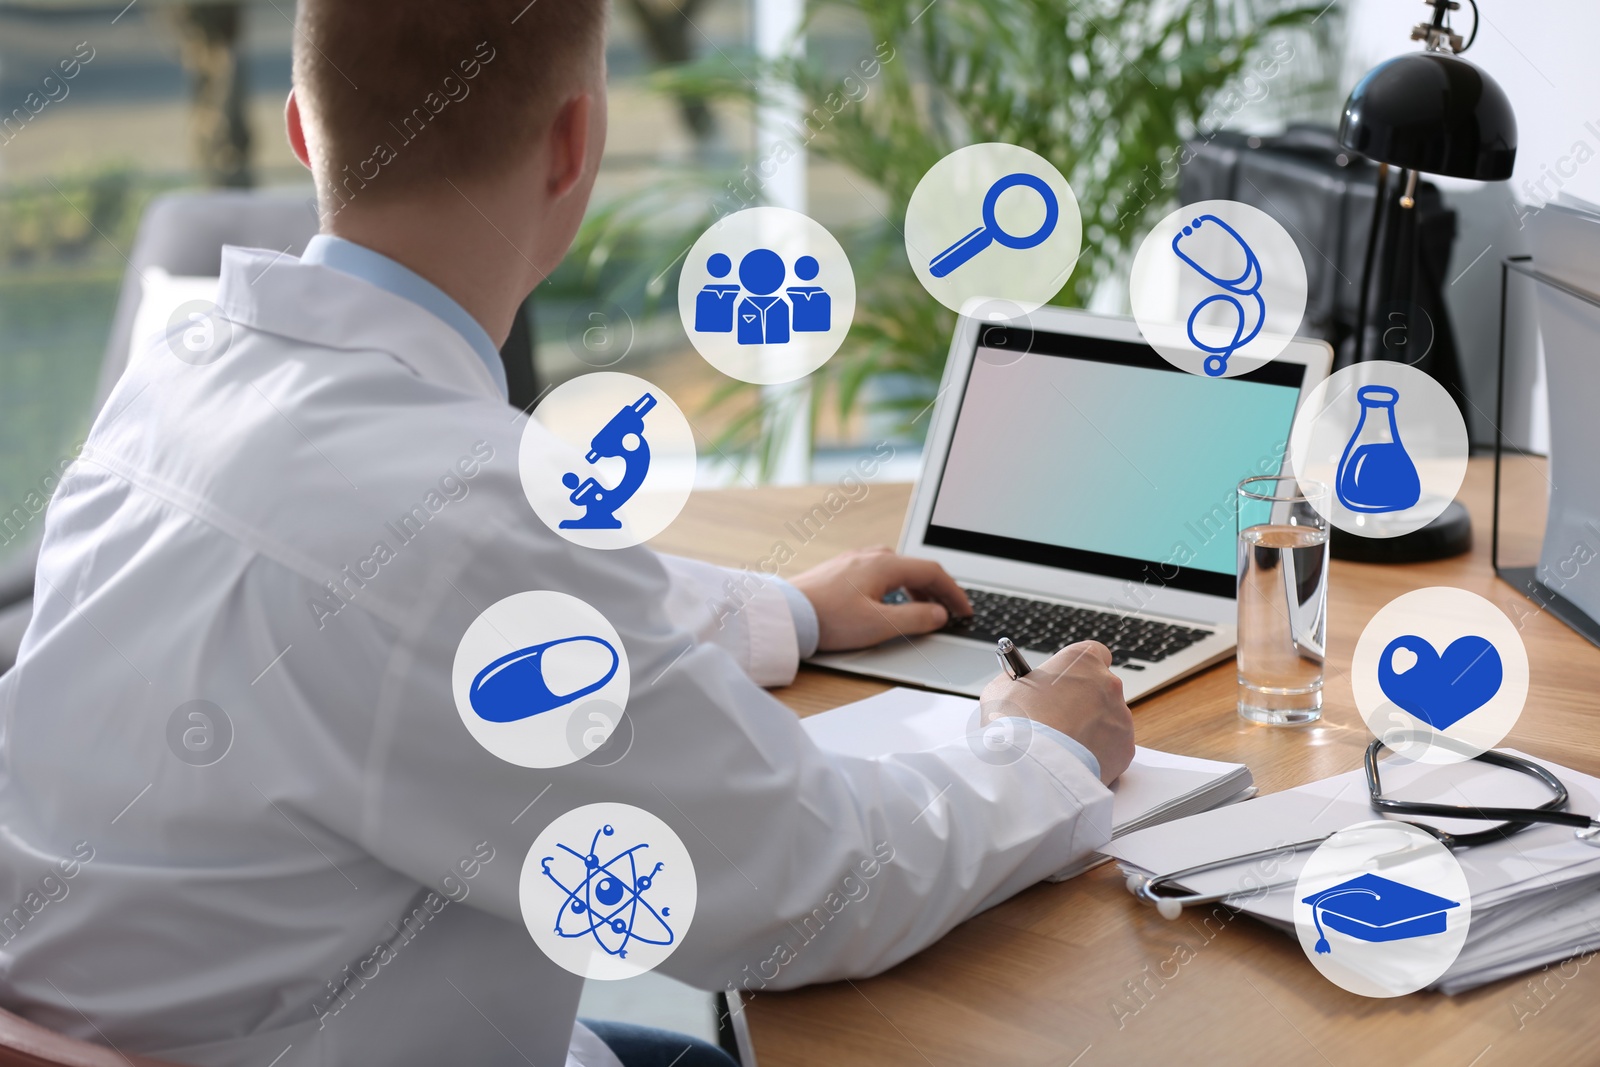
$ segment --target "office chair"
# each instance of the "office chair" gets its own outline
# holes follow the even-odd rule
[[[309,187],[271,190],[188,191],[163,195],[152,201],[141,220],[123,281],[92,407],[95,415],[127,366],[132,329],[143,295],[141,271],[155,267],[175,276],[219,276],[222,245],[257,247],[299,256],[319,227]],[[0,674],[12,667],[32,610],[32,592],[39,534],[36,528],[32,542],[0,567]],[[537,394],[534,360],[532,301],[530,297],[500,353],[507,373],[511,405],[529,410]]]

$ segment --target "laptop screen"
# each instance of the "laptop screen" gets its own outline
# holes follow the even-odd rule
[[[1175,369],[1144,343],[1065,335],[998,326],[982,328],[923,542],[929,545],[1138,581],[1157,579],[1176,588],[1230,597],[1236,594],[1236,484],[1247,475],[1279,473],[1306,367],[1280,360],[1238,377],[1209,379]]]

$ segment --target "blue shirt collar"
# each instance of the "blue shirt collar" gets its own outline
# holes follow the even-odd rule
[[[318,234],[311,239],[301,259],[303,263],[321,265],[361,279],[378,288],[416,304],[456,330],[485,364],[502,397],[509,397],[506,374],[500,354],[487,332],[463,307],[441,289],[393,259],[349,240],[327,234]]]

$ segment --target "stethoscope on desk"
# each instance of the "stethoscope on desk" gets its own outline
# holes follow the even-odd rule
[[[1530,760],[1491,750],[1472,757],[1480,762],[1518,772],[1538,781],[1552,792],[1552,798],[1535,808],[1476,807],[1398,800],[1383,796],[1377,758],[1386,743],[1380,739],[1370,743],[1365,753],[1365,768],[1371,806],[1380,813],[1402,816],[1488,821],[1498,824],[1472,833],[1452,834],[1431,825],[1403,819],[1398,821],[1426,832],[1450,850],[1467,849],[1505,839],[1535,824],[1575,826],[1577,838],[1600,847],[1600,819],[1565,810],[1570,794],[1560,780],[1546,768]],[[1128,874],[1127,887],[1137,899],[1154,905],[1163,917],[1176,920],[1184,907],[1226,902],[1232,898],[1296,884],[1294,879],[1217,894],[1188,893],[1177,887],[1193,876],[1270,857],[1282,857],[1319,846],[1333,835],[1329,834],[1297,842],[1224,858],[1158,876]],[[1374,864],[1380,868],[1402,861],[1413,849],[1405,848],[1378,858]]]

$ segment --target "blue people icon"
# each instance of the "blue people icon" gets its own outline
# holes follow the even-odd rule
[[[828,332],[831,328],[831,297],[822,286],[803,285],[786,287],[793,310],[792,326],[794,333],[813,332]],[[796,260],[793,273],[803,282],[810,282],[816,279],[821,269],[815,256],[805,255]]]
[[[1313,950],[1319,954],[1329,954],[1333,951],[1323,926],[1369,944],[1403,940],[1445,932],[1448,924],[1448,910],[1461,906],[1459,902],[1371,873],[1365,873],[1302,899],[1311,909],[1318,938]]]
[[[616,675],[620,661],[616,648],[603,638],[588,635],[566,637],[519,649],[498,658],[482,669],[475,677],[469,689],[469,701],[475,713],[485,721],[499,723],[515,722],[568,705],[604,687]],[[598,676],[572,691],[561,693],[553,691],[545,672],[546,654],[553,649],[562,649],[570,653],[577,645],[595,645],[609,655],[609,666],[599,670],[597,657],[585,657]]]
[[[787,270],[780,256],[770,249],[761,248],[753,250],[742,257],[738,270],[739,279],[748,294],[739,302],[737,310],[737,340],[740,345],[784,344],[790,341],[790,306],[778,292],[786,277]]]
[[[1504,675],[1502,658],[1492,643],[1474,634],[1455,639],[1441,654],[1423,637],[1408,634],[1394,638],[1378,658],[1378,682],[1388,700],[1434,729],[1443,731],[1489,702],[1501,688]]]
[[[1396,406],[1400,398],[1399,390],[1388,386],[1368,385],[1356,390],[1360,411],[1357,425],[1341,456],[1335,481],[1335,492],[1340,503],[1351,511],[1374,514],[1401,511],[1416,505],[1420,501],[1421,487],[1418,471],[1401,440],[1396,419]]]
[[[591,447],[585,458],[592,465],[604,457],[623,458],[625,466],[623,476],[615,487],[607,488],[594,477],[582,478],[572,471],[561,476],[563,485],[571,491],[569,501],[585,509],[583,516],[561,520],[560,529],[615,530],[623,527],[615,512],[637,493],[648,473],[650,462],[650,450],[644,435],[643,416],[653,409],[657,402],[652,393],[646,393],[633,404],[622,408],[591,440]]]
[[[758,248],[743,254],[738,267],[738,285],[713,283],[704,285],[696,297],[694,333],[735,332],[738,345],[775,345],[789,343],[792,333],[826,333],[832,329],[832,298],[825,285],[800,284],[784,286],[789,271],[779,253],[767,248]],[[816,256],[801,255],[794,263],[794,274],[801,283],[814,283],[822,270]],[[733,268],[730,256],[719,252],[707,258],[706,270],[713,278],[725,278]]]
[[[694,332],[716,332],[725,333],[733,331],[734,310],[740,285],[709,283],[697,294]],[[722,253],[714,253],[707,259],[706,270],[714,278],[725,278],[732,269],[730,257]]]
[[[606,824],[596,831],[587,850],[582,853],[558,841],[557,848],[577,861],[555,856],[542,857],[541,870],[565,895],[554,919],[554,931],[562,938],[591,938],[605,954],[626,959],[631,944],[672,945],[676,936],[670,925],[670,906],[655,907],[650,896],[664,864],[658,861],[643,874],[638,854],[651,846],[647,843],[636,844],[603,860],[599,851],[601,838],[615,836],[614,826]],[[576,873],[568,874],[570,885],[551,866],[555,863]]]
[[[1215,377],[1226,374],[1231,355],[1255,339],[1264,324],[1266,309],[1260,290],[1264,280],[1261,265],[1252,248],[1234,228],[1216,215],[1207,213],[1195,218],[1172,238],[1172,248],[1177,257],[1209,282],[1226,291],[1206,296],[1193,307],[1187,319],[1186,328],[1189,341],[1199,350],[1208,353],[1203,362],[1204,374]],[[1232,239],[1242,256],[1240,269],[1237,274],[1220,275],[1196,260],[1184,248],[1184,239],[1203,231],[1209,222]],[[1233,309],[1232,338],[1219,345],[1203,342],[1197,334],[1196,325],[1201,315],[1213,305],[1225,305]],[[1251,316],[1247,313],[1241,297],[1251,300],[1255,304],[1254,326],[1250,325]]]

